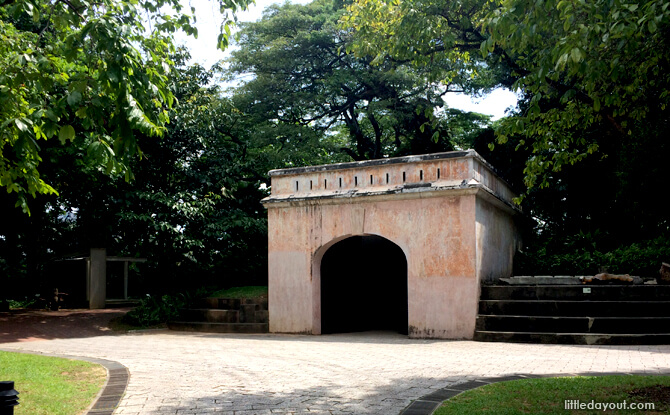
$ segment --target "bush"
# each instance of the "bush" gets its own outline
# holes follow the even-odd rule
[[[8,300],[9,306],[12,309],[20,309],[33,307],[36,302],[36,298],[32,298],[24,297],[24,299],[20,300],[14,300],[12,299]]]
[[[127,324],[140,327],[147,327],[162,324],[178,318],[181,309],[190,307],[195,301],[206,296],[209,291],[205,289],[199,289],[193,292],[182,293],[175,295],[152,296],[148,294],[139,305],[124,316],[122,321]]]
[[[670,240],[663,237],[647,241],[635,243],[617,248],[608,252],[602,252],[594,246],[582,247],[570,252],[558,253],[551,253],[545,246],[537,250],[521,253],[515,257],[515,275],[594,275],[600,272],[602,266],[610,273],[636,275],[644,277],[656,277],[662,262],[670,262]]]

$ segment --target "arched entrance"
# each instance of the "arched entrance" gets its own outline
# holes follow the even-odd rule
[[[404,253],[400,247],[387,239],[377,236],[353,236],[336,243],[325,252],[321,261],[321,333],[331,333],[376,330],[391,330],[406,334],[408,329],[408,303],[407,260]]]
[[[513,202],[515,194],[475,151],[452,152],[317,166],[300,167],[271,171],[271,195],[262,201],[268,211],[268,241],[269,331],[275,333],[317,334],[342,331],[385,329],[407,330],[411,338],[472,339],[476,327],[481,283],[512,275],[512,258],[518,243],[514,217],[518,212]]]

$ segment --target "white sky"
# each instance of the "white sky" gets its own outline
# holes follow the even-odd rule
[[[188,47],[192,56],[192,62],[200,64],[207,69],[217,62],[227,57],[228,53],[217,50],[216,44],[221,18],[218,10],[217,3],[205,0],[190,0],[190,4],[196,8],[197,25],[199,34],[196,40],[181,33],[177,34],[177,40]],[[506,109],[516,105],[516,97],[513,92],[503,89],[496,89],[486,96],[479,98],[472,98],[464,94],[449,93],[445,98],[446,103],[450,107],[466,111],[474,111],[485,114],[492,115],[494,120],[503,117]],[[256,0],[256,5],[251,6],[249,10],[238,14],[239,21],[255,21],[260,19],[264,8],[279,1],[273,0]],[[291,0],[295,4],[307,4],[312,0]]]

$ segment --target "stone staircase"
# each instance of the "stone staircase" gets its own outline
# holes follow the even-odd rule
[[[568,344],[614,345],[631,344],[670,344],[670,285],[623,285],[482,285],[474,340],[481,341]]]
[[[220,333],[268,333],[268,304],[267,299],[242,299],[220,298],[205,298],[194,308],[181,310],[179,321],[168,322],[168,328],[172,330]]]

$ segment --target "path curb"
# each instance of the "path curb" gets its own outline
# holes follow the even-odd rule
[[[1,351],[21,353],[85,361],[98,364],[106,368],[107,374],[106,382],[101,391],[94,402],[85,413],[92,415],[112,415],[125,393],[129,380],[129,370],[119,362],[104,359],[47,353],[39,353],[19,350],[0,348]]]
[[[414,401],[399,413],[402,415],[432,415],[442,403],[463,392],[481,387],[489,384],[516,380],[559,377],[592,376],[626,375],[665,376],[670,375],[670,371],[665,372],[652,373],[638,372],[602,372],[594,373],[590,372],[578,373],[545,374],[541,375],[529,374],[520,374],[508,376],[477,379],[439,389],[421,397]]]

